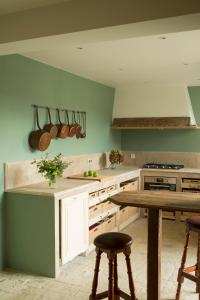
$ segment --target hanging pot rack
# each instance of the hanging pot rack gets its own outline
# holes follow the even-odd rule
[[[76,110],[72,110],[64,108],[60,108],[56,107],[57,108],[53,107],[46,106],[40,105],[32,104],[32,107],[36,108],[45,109],[46,111],[47,107],[50,109],[48,110],[55,110],[55,111],[59,109],[59,111],[63,111],[63,112],[67,111],[73,113],[86,113],[86,111]]]

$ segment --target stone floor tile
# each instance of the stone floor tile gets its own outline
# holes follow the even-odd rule
[[[8,271],[0,273],[0,300],[87,300],[91,290],[95,259],[95,250],[87,256],[79,256],[61,268],[61,272],[58,278],[54,279]],[[162,296],[162,300],[174,300],[177,286],[177,275],[181,260],[185,237],[185,226],[183,222],[178,223],[173,221],[165,221],[163,223],[162,261],[162,267],[161,282],[162,288],[161,292]],[[136,295],[139,300],[146,300],[146,294],[147,246],[147,223],[146,219],[139,219],[128,227],[123,231],[133,236],[133,242],[131,258],[132,267],[136,290]],[[98,291],[103,291],[107,289],[108,281],[108,264],[106,255],[102,255],[100,269]],[[121,289],[128,292],[128,284],[125,260],[123,255],[118,255],[119,285]],[[195,292],[195,284],[185,279],[181,293],[181,300],[197,300],[198,296]],[[194,264],[196,259],[196,236],[192,234],[187,264]]]

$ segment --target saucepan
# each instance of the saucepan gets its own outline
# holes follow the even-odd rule
[[[44,126],[44,130],[50,133],[52,139],[55,138],[56,138],[58,131],[58,127],[56,125],[52,124],[50,110],[47,106],[48,119],[49,117],[49,123]]]
[[[57,136],[58,137],[63,139],[67,137],[69,134],[69,129],[68,125],[61,122],[60,115],[60,111],[61,110],[57,109],[57,113],[59,122],[59,124],[57,124],[58,131]]]
[[[39,123],[39,119],[38,108],[37,105],[35,108],[36,122],[38,129],[39,130],[32,131],[29,138],[29,141],[31,148],[41,151],[45,151],[48,147],[50,143],[51,139],[51,137],[50,133],[42,129],[41,128]]]

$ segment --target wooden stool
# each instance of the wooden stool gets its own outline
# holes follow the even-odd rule
[[[127,300],[129,299],[133,300],[137,300],[135,296],[135,291],[131,268],[130,258],[132,239],[129,235],[117,232],[110,232],[99,235],[95,238],[94,243],[96,247],[96,262],[93,281],[92,290],[89,300],[97,300],[107,298],[110,300],[119,300],[120,297]],[[125,256],[127,266],[127,270],[129,283],[130,292],[131,296],[124,292],[119,289],[118,284],[117,261],[117,254],[122,252]],[[103,292],[96,294],[97,290],[98,280],[99,267],[100,263],[101,255],[104,251],[106,253],[109,261],[109,268],[108,287],[108,291]]]
[[[186,220],[186,240],[182,257],[181,266],[179,269],[177,281],[178,281],[178,285],[176,295],[176,300],[180,300],[180,294],[181,286],[182,282],[183,284],[184,278],[186,278],[195,282],[196,284],[196,293],[199,293],[199,300],[200,300],[200,249],[200,216],[192,216]],[[185,266],[186,259],[189,240],[190,234],[191,231],[199,233],[198,234],[197,257],[197,261],[195,265],[194,266],[186,267]],[[191,272],[195,272],[195,275],[190,274]]]

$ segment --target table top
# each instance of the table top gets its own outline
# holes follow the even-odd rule
[[[137,192],[129,191],[125,191],[110,197],[110,200],[114,203],[118,205],[126,206],[130,206],[146,208],[152,208],[163,209],[169,211],[181,211],[196,212],[200,212],[200,193],[173,192],[161,191],[143,191]]]

